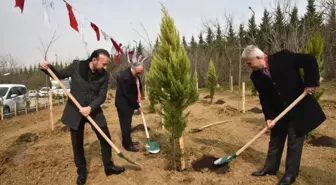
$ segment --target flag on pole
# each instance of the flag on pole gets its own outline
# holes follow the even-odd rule
[[[19,7],[21,9],[21,13],[23,13],[24,6],[25,0],[15,0],[15,7]]]
[[[72,6],[66,2],[66,6],[68,11],[70,24],[71,27],[78,32],[79,32],[78,25],[77,21],[72,9]]]

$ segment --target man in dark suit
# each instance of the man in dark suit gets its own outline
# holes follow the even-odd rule
[[[251,73],[251,79],[259,94],[259,97],[267,126],[271,129],[270,139],[268,152],[264,167],[258,171],[251,174],[254,176],[275,175],[279,169],[285,141],[288,134],[286,165],[286,171],[279,183],[280,185],[292,184],[298,176],[304,139],[304,136],[325,121],[326,117],[317,101],[312,94],[319,85],[320,78],[317,61],[313,56],[308,54],[294,53],[287,50],[283,50],[267,57],[257,46],[249,45],[244,50],[242,54],[242,58],[247,65],[255,70]],[[305,91],[309,94],[280,120],[276,124],[272,122],[278,115],[298,97],[303,93]],[[303,80],[300,75],[299,69],[303,69],[304,73]]]
[[[143,63],[135,61],[126,70],[122,71],[117,79],[117,87],[115,99],[115,105],[117,109],[121,129],[122,133],[122,144],[125,149],[129,151],[136,152],[140,150],[133,146],[138,144],[138,142],[133,142],[131,138],[131,131],[132,117],[136,108],[140,113],[141,109],[138,100],[139,93],[137,92],[141,90],[141,86],[140,75],[144,72]]]
[[[66,125],[70,127],[71,138],[74,156],[74,159],[78,175],[77,184],[85,184],[87,176],[86,173],[86,160],[84,154],[83,142],[84,124],[89,121],[86,118],[89,114],[106,135],[111,138],[107,125],[105,117],[103,112],[101,106],[105,101],[108,87],[109,76],[106,71],[107,65],[110,61],[110,56],[107,50],[101,49],[96,49],[87,60],[80,61],[76,60],[66,68],[61,70],[57,70],[46,61],[42,62],[40,66],[43,72],[49,75],[50,74],[46,71],[49,67],[60,80],[71,76],[71,93],[81,105],[83,107],[79,110],[73,102],[69,99],[66,104],[61,120]],[[126,170],[122,167],[115,166],[111,158],[111,147],[95,128],[92,125],[92,128],[95,132],[100,142],[102,157],[105,173],[107,176],[113,174],[119,174]]]

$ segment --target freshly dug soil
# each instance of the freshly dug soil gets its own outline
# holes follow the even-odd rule
[[[218,157],[215,157],[211,155],[203,155],[200,159],[196,160],[195,159],[192,163],[192,168],[196,171],[202,172],[206,172],[209,171],[214,172],[218,174],[223,174],[229,172],[229,168],[228,163],[223,164],[218,166],[213,164],[214,161],[218,159]]]
[[[143,124],[138,124],[138,125],[132,128],[131,131],[131,132],[144,131],[145,131],[145,128]],[[147,125],[147,130],[150,131],[151,130]]]
[[[256,107],[253,108],[248,111],[256,114],[258,114],[262,113],[264,112],[260,109]]]
[[[336,139],[326,136],[323,136],[319,137],[315,139],[310,140],[308,143],[314,146],[316,146],[321,147],[319,146],[325,147],[329,147],[336,148]]]
[[[225,102],[226,101],[220,99],[216,101],[215,104],[224,104]]]
[[[233,107],[229,105],[226,105],[225,107],[218,110],[218,114],[224,114],[230,116],[235,116],[240,115],[240,111]]]
[[[210,99],[211,97],[212,96],[208,95],[203,98],[204,99]]]

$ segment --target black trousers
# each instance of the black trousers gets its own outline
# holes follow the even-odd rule
[[[285,175],[296,178],[298,176],[299,172],[300,165],[303,146],[304,140],[304,136],[298,137],[295,133],[294,129],[291,122],[284,122],[280,123],[282,128],[281,127],[281,132],[276,132],[278,133],[271,132],[268,152],[267,157],[265,163],[265,168],[271,171],[278,171],[279,169],[283,150],[287,135],[288,135],[287,149],[286,162],[286,170]]]
[[[131,136],[131,130],[132,118],[134,113],[134,109],[126,105],[119,105],[118,104],[117,109],[122,135],[122,144],[124,148],[127,148],[133,144]]]
[[[73,150],[75,164],[79,171],[86,170],[86,164],[87,166],[86,160],[84,154],[84,148],[83,144],[84,136],[84,126],[87,121],[88,123],[88,120],[84,117],[83,117],[79,127],[78,130],[70,129],[71,138]],[[92,126],[93,131],[96,133],[98,139],[99,139],[101,147],[102,159],[104,166],[104,168],[109,168],[113,166],[113,162],[111,160],[112,155],[111,151],[111,147],[95,128]],[[105,133],[107,137],[111,139],[111,136],[107,127],[101,127],[101,130]]]

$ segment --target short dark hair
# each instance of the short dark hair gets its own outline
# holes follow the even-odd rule
[[[97,60],[100,54],[104,55],[110,59],[110,55],[108,51],[104,49],[97,49],[95,50],[94,50],[88,60],[91,61],[94,59],[92,58],[97,58]]]

